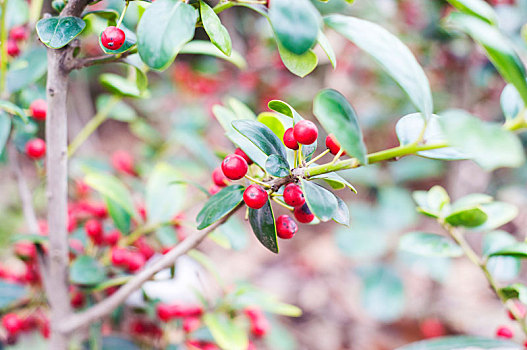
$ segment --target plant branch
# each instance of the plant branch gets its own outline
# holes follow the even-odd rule
[[[137,48],[133,48],[121,54],[109,55],[105,55],[76,59],[71,65],[68,69],[74,70],[96,65],[100,64],[111,63],[115,63],[123,61],[127,56],[137,53]]]
[[[146,267],[132,278],[109,297],[82,312],[60,320],[57,326],[60,332],[64,334],[69,334],[107,315],[126,300],[132,293],[141,287],[144,283],[152,278],[157,272],[170,267],[176,262],[177,258],[187,253],[198,245],[212,232],[223,223],[238,210],[235,209],[220,221],[206,229],[195,233],[178,244],[153,264]]]

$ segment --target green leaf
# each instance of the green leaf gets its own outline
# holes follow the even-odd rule
[[[484,210],[488,217],[486,222],[479,226],[471,228],[476,231],[490,231],[498,228],[506,224],[514,219],[518,214],[518,208],[514,205],[508,203],[502,202],[494,202],[482,205],[483,210]]]
[[[101,35],[99,35],[99,44],[104,53],[112,55],[120,54],[128,51],[134,47],[136,45],[137,41],[137,37],[135,33],[124,26],[119,27],[124,31],[125,35],[125,41],[122,46],[118,49],[114,50],[109,49],[102,45],[101,39]]]
[[[521,260],[513,257],[501,256],[488,258],[486,265],[488,270],[495,279],[501,281],[508,281],[518,277],[521,267]],[[516,239],[508,233],[503,231],[494,231],[488,233],[484,236],[482,254],[486,256],[503,248],[516,243]]]
[[[520,95],[517,89],[511,84],[507,84],[502,91],[500,98],[500,102],[502,110],[506,119],[510,120],[518,116],[521,111],[525,108],[525,104]]]
[[[233,143],[245,152],[247,156],[262,168],[265,169],[265,166],[268,156],[250,140],[235,130],[229,132],[227,132],[226,135]]]
[[[467,14],[478,17],[483,20],[491,24],[496,24],[498,20],[496,12],[493,9],[488,3],[482,0],[447,0],[449,3],[460,11]]]
[[[54,49],[58,49],[64,47],[69,43],[83,31],[86,25],[86,24],[81,18],[75,17],[52,17],[48,18],[45,18],[38,21],[36,27],[37,33],[41,41],[47,46]]]
[[[487,215],[482,209],[478,207],[462,209],[449,214],[444,221],[453,226],[476,227],[482,225],[487,219]]]
[[[102,349],[100,350],[139,350],[140,348],[132,341],[128,339],[120,337],[114,336],[106,336],[102,337]]]
[[[448,25],[460,30],[470,36],[484,48],[490,60],[504,79],[515,86],[522,97],[523,101],[527,103],[527,83],[525,77],[526,72],[522,62],[515,50],[513,45],[499,30],[499,29],[476,17],[461,13],[451,13],[446,21]]]
[[[110,73],[103,74],[99,77],[100,83],[115,95],[130,97],[144,97],[147,86],[147,77],[145,73],[139,69],[136,68],[130,71],[130,75],[126,78],[116,74]]]
[[[465,350],[470,348],[473,349],[518,349],[518,344],[510,341],[505,340],[471,336],[451,336],[447,337],[443,337],[429,340],[418,341],[394,350]]]
[[[258,115],[257,120],[259,122],[265,125],[270,129],[271,129],[276,136],[280,139],[283,139],[284,134],[286,129],[284,125],[281,120],[280,120],[276,114],[269,112],[263,112]]]
[[[310,181],[301,180],[302,189],[308,206],[314,215],[323,222],[329,221],[334,217],[338,209],[338,202],[334,194],[323,187]]]
[[[299,120],[303,119],[300,115],[295,109],[285,102],[280,100],[272,100],[268,102],[268,107],[272,110],[286,116],[292,118],[296,123]]]
[[[520,283],[514,283],[514,284],[504,287],[500,289],[500,293],[507,299],[517,299],[521,301],[522,303],[527,304],[527,286],[524,285]]]
[[[458,257],[463,255],[463,251],[460,246],[443,236],[435,234],[420,232],[413,232],[404,235],[399,242],[399,249],[405,251],[424,256],[433,257]]]
[[[106,94],[102,94],[97,97],[96,104],[96,108],[99,113],[107,108],[108,104],[111,103],[110,109],[108,113],[108,117],[122,122],[131,122],[136,120],[137,116],[136,111],[126,103],[120,99],[117,103],[113,99],[117,98]]]
[[[343,149],[350,155],[358,159],[361,164],[367,164],[366,152],[366,147],[363,141],[362,132],[358,123],[356,114],[352,107],[343,95],[335,90],[327,89],[318,93],[313,102],[313,110],[314,114],[328,133],[333,133]]]
[[[352,192],[357,193],[357,191],[354,186],[345,179],[336,173],[332,172],[330,173],[323,174],[312,177],[310,178],[313,179],[320,179],[327,183],[332,188],[336,190],[344,189],[345,188],[349,188]]]
[[[116,24],[119,17],[119,13],[115,10],[111,9],[104,9],[102,10],[94,10],[86,11],[82,13],[81,18],[84,19],[87,17],[92,16],[96,16],[101,18],[107,20],[108,24],[110,25],[114,25]]]
[[[242,185],[233,185],[224,188],[219,192],[210,198],[198,214],[197,216],[198,230],[201,230],[209,226],[218,221],[234,210],[243,200],[243,193],[245,189]]]
[[[119,205],[133,217],[137,216],[136,215],[131,194],[122,182],[114,176],[101,173],[89,173],[84,180],[86,184],[93,188]]]
[[[393,269],[388,266],[382,265],[366,268],[360,272],[363,282],[363,288],[361,294],[361,298],[362,304],[366,311],[374,318],[383,322],[392,322],[399,318],[402,314],[404,307],[404,291],[403,284],[400,278]]]
[[[116,228],[125,235],[130,234],[131,220],[131,215],[117,203],[108,197],[104,196],[104,200],[110,217],[111,217]]]
[[[318,43],[322,49],[323,49],[327,56],[333,68],[336,68],[337,64],[337,60],[336,55],[329,41],[322,31],[320,30],[319,29],[318,39]]]
[[[525,159],[523,148],[520,141],[516,135],[504,129],[499,125],[494,123],[485,122],[461,110],[449,110],[441,114],[440,123],[444,133],[449,143],[469,158],[473,160],[485,170],[490,171],[500,167],[518,167],[522,165]]]
[[[247,334],[243,328],[235,323],[233,320],[222,314],[218,313],[208,313],[203,316],[203,320],[205,324],[209,329],[218,345],[223,349],[236,350],[243,350],[247,349],[248,343],[248,339]]]
[[[28,23],[29,6],[27,1],[21,0],[11,0],[7,3],[7,7],[6,20],[7,28],[10,29],[16,26],[24,25]]]
[[[3,110],[12,115],[16,115],[20,117],[26,124],[28,120],[28,118],[25,113],[21,108],[14,104],[9,101],[4,100],[0,100],[0,109]]]
[[[352,17],[344,16],[339,14],[336,14],[325,17],[325,23],[351,41],[374,58],[382,67],[401,87],[408,95],[415,107],[427,117],[430,117],[433,111],[433,102],[429,82],[423,70],[408,47],[401,42],[398,38],[380,26],[371,22]]]
[[[226,55],[230,57],[232,49],[232,44],[231,39],[227,30],[222,24],[220,19],[211,7],[203,1],[200,1],[200,7],[201,19],[203,23],[204,28],[208,35],[212,43]]]
[[[240,69],[244,69],[247,67],[247,63],[244,58],[240,53],[236,51],[232,51],[229,56],[226,55],[221,51],[214,45],[207,41],[198,40],[194,40],[184,45],[179,54],[193,54],[206,55],[215,57],[223,59],[233,64]]]
[[[269,250],[274,253],[278,253],[279,249],[277,241],[277,235],[274,214],[269,200],[262,208],[256,210],[249,207],[249,221],[251,225],[253,231],[259,241]]]
[[[232,122],[232,126],[241,134],[248,139],[264,153],[268,156],[275,154],[280,156],[285,159],[287,159],[287,154],[284,146],[281,140],[266,126],[260,122],[249,120],[238,120]]]
[[[192,39],[194,35],[196,22],[198,17],[198,11],[192,6],[178,0],[157,0],[146,9],[137,27],[138,43],[138,51],[141,58],[149,67],[158,70],[165,70],[173,61],[184,45]]]
[[[41,244],[45,243],[49,241],[49,237],[48,236],[44,236],[40,234],[16,234],[15,236],[11,237],[10,242],[14,243],[22,241],[29,242],[36,244]]]
[[[11,282],[1,279],[0,280],[0,310],[4,309],[12,304],[18,300],[28,297],[28,291],[25,286],[20,284]]]
[[[41,78],[47,71],[47,49],[43,46],[36,46],[27,50],[17,59],[10,63],[7,75],[7,90],[11,93],[17,92],[25,87]]]
[[[345,202],[340,198],[337,196],[335,196],[337,200],[338,204],[337,210],[336,211],[332,219],[335,222],[349,227],[350,225],[350,214],[349,209]]]
[[[70,282],[77,285],[86,286],[93,286],[98,284],[102,282],[106,279],[106,272],[104,267],[96,260],[92,256],[82,255],[76,258],[73,262],[70,268]]]
[[[172,166],[166,163],[158,163],[155,167],[149,177],[146,188],[146,208],[148,215],[148,219],[150,223],[159,223],[168,222],[173,219],[175,215],[179,212],[187,201],[186,186],[175,183],[182,175]]]
[[[288,163],[285,159],[278,155],[273,154],[268,157],[265,166],[266,171],[273,176],[278,177],[284,177],[290,175],[290,167]]]
[[[312,48],[317,41],[320,21],[320,15],[314,6],[307,0],[273,0],[273,3],[269,10],[269,20],[272,26],[278,41],[287,50],[296,55],[302,55]]]
[[[277,40],[277,45],[280,56],[282,61],[287,69],[292,73],[302,78],[306,76],[313,71],[316,67],[318,63],[318,58],[314,52],[310,50],[300,55],[295,54],[289,51],[285,48]]]
[[[444,188],[436,185],[432,187],[429,191],[416,191],[413,193],[413,197],[416,202],[418,206],[418,210],[424,214],[429,216],[436,217],[440,217],[444,209],[448,209],[450,201],[450,197]]]
[[[488,254],[488,257],[501,256],[509,256],[523,259],[527,258],[527,243],[519,242],[517,243],[511,244],[494,251],[492,253]]]
[[[9,138],[10,133],[11,129],[11,118],[8,117],[7,114],[3,113],[0,112],[0,154],[2,154]]]
[[[254,286],[244,283],[240,283],[237,287],[231,294],[227,295],[228,299],[232,298],[232,305],[234,309],[241,310],[253,306],[258,306],[261,310],[269,313],[292,317],[298,317],[302,315],[302,310],[295,306],[281,302],[273,295],[254,287]]]
[[[440,126],[440,116],[433,114],[426,123],[426,128],[424,133],[421,136],[421,132],[425,126],[425,121],[421,113],[413,113],[403,117],[396,123],[396,130],[397,136],[401,145],[407,145],[415,142],[422,136],[421,143],[426,145],[441,144],[446,142],[446,138]],[[424,157],[435,159],[452,160],[457,160],[466,159],[466,156],[464,155],[458,150],[452,147],[444,147],[436,149],[417,152],[417,155]]]

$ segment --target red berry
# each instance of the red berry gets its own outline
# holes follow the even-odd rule
[[[171,320],[174,316],[173,315],[173,306],[168,304],[162,303],[158,303],[156,309],[158,318],[162,321],[167,322]]]
[[[270,326],[269,323],[265,317],[261,317],[251,322],[251,331],[255,337],[262,337],[266,335],[269,330]]]
[[[111,260],[113,265],[116,266],[124,266],[127,262],[129,259],[130,252],[123,248],[114,247],[116,248],[112,248],[111,253]]]
[[[298,230],[298,227],[296,223],[292,218],[287,215],[283,215],[279,217],[278,217],[276,221],[277,232],[278,236],[279,237],[283,239],[289,239],[293,237]]]
[[[4,328],[5,328],[9,335],[15,335],[21,331],[23,325],[23,321],[17,314],[11,313],[7,313],[9,314],[5,314],[2,318],[2,324]]]
[[[296,123],[293,129],[293,134],[296,141],[301,144],[309,145],[315,142],[318,136],[318,130],[315,124],[308,120],[301,120],[300,122]]]
[[[182,327],[184,332],[186,333],[190,333],[199,328],[201,323],[199,318],[197,317],[188,317],[183,320],[183,324]]]
[[[325,144],[326,142],[326,146],[330,151],[330,153],[336,155],[341,149],[340,143],[338,142],[333,134],[331,134],[327,136],[326,139]],[[345,153],[346,152],[341,153],[344,155]]]
[[[141,253],[137,252],[133,252],[131,253],[130,253],[126,262],[127,268],[128,266],[129,271],[133,272],[137,271],[143,267],[146,261],[144,256]]]
[[[101,35],[101,42],[104,47],[110,50],[118,50],[124,43],[126,37],[124,31],[114,26],[110,26],[105,29]]]
[[[291,183],[285,187],[283,195],[283,200],[284,198],[285,203],[295,208],[301,206],[305,203],[305,200],[301,187],[295,184]]]
[[[244,158],[248,165],[254,164],[253,163],[253,162],[247,155],[244,151],[239,148],[237,148],[234,154],[241,156],[243,158]]]
[[[521,319],[525,318],[527,311],[526,307],[520,302],[515,302],[514,305],[516,313]],[[511,320],[515,320],[514,315],[509,311],[507,311],[508,315]]]
[[[76,230],[77,226],[77,221],[76,217],[72,214],[68,214],[67,229],[68,233],[71,233]]]
[[[285,146],[293,150],[297,150],[299,149],[299,145],[297,141],[294,136],[293,129],[294,128],[290,128],[286,130],[284,134],[283,139]]]
[[[134,160],[132,156],[129,152],[120,150],[113,153],[111,161],[112,161],[112,165],[116,170],[125,174],[134,175],[136,174],[134,168]]]
[[[45,141],[39,138],[35,138],[28,141],[25,146],[26,155],[31,158],[34,159],[39,159],[43,157],[45,155],[46,151],[46,145]]]
[[[445,329],[442,323],[439,319],[435,318],[427,318],[420,323],[419,327],[424,338],[428,339],[438,337],[445,335]]]
[[[41,99],[37,99],[32,102],[29,107],[30,113],[31,115],[34,119],[43,121],[46,119],[47,109],[47,103],[45,100]]]
[[[511,329],[505,326],[500,326],[496,331],[496,337],[510,339],[514,337],[513,333]]]
[[[243,197],[245,204],[249,207],[253,209],[259,209],[263,207],[267,203],[268,199],[268,195],[266,191],[260,186],[256,184],[251,184],[244,192]]]
[[[85,197],[89,194],[90,190],[90,188],[82,179],[78,179],[76,180],[75,181],[75,189],[78,197]]]
[[[21,259],[25,261],[33,261],[35,260],[37,255],[37,251],[35,246],[33,243],[29,242],[17,242],[14,247],[15,250],[15,254]]]
[[[179,307],[179,315],[177,316],[184,317],[197,317],[202,315],[203,311],[203,310],[201,306],[197,306],[191,305],[192,306]]]
[[[71,304],[73,308],[81,308],[83,305],[84,307],[85,300],[85,296],[81,291],[77,290],[75,290],[72,295],[71,298]]]
[[[141,237],[135,241],[134,246],[136,247],[146,260],[150,259],[155,253],[155,251],[148,243],[145,238],[146,237]]]
[[[87,221],[86,222],[84,228],[87,235],[95,244],[102,244],[103,242],[103,228],[102,223],[95,219],[91,219]]]
[[[252,306],[244,309],[244,314],[252,321],[253,321],[264,316],[263,312],[257,307],[252,307]]]
[[[28,30],[23,26],[18,26],[12,28],[9,33],[9,38],[12,39],[16,41],[20,41],[27,40],[27,39],[29,35]]]
[[[236,154],[232,154],[227,156],[222,162],[221,167],[223,172],[226,177],[232,180],[238,180],[242,178],[246,175],[248,169],[248,165],[244,158]]]
[[[314,216],[308,206],[306,202],[303,206],[295,208],[294,213],[295,219],[301,223],[306,223],[306,224],[311,222],[314,220]]]
[[[221,187],[218,186],[214,184],[210,186],[209,191],[210,195],[214,195],[219,192],[221,191]]]
[[[11,39],[8,39],[7,46],[7,52],[9,56],[15,57],[19,55],[20,53],[20,49],[16,41]]]
[[[212,173],[212,178],[215,185],[219,187],[224,187],[228,185],[229,181],[227,177],[224,174],[221,168],[219,167],[218,166]]]
[[[121,234],[119,230],[115,229],[104,234],[103,239],[104,243],[109,246],[113,246],[116,245],[121,237]]]

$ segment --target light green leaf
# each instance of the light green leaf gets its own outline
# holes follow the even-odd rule
[[[248,339],[247,334],[241,325],[237,325],[234,321],[223,314],[217,313],[208,313],[203,316],[203,320],[206,326],[207,326],[218,345],[223,349],[236,350],[246,350],[248,345]]]
[[[221,20],[211,7],[203,1],[200,1],[200,8],[201,18],[204,28],[208,35],[212,43],[226,55],[230,57],[232,49],[232,44],[231,39],[227,30],[221,23]]]
[[[463,250],[457,244],[443,236],[435,234],[420,232],[413,232],[404,235],[399,242],[399,249],[405,251],[420,255],[432,257],[458,257],[463,255]]]
[[[447,0],[449,3],[460,11],[467,14],[478,17],[483,20],[491,24],[496,24],[498,19],[496,13],[493,9],[492,6],[483,0]]]
[[[233,64],[240,69],[244,69],[247,67],[247,63],[244,58],[240,53],[236,51],[232,51],[229,56],[226,55],[221,51],[214,45],[207,41],[198,40],[194,40],[189,42],[180,50],[180,54],[191,54],[206,55],[215,57],[223,59]]]
[[[132,217],[136,216],[132,197],[130,193],[123,183],[117,178],[111,175],[100,173],[89,173],[84,180],[86,184],[93,188],[119,205],[129,213]]]
[[[150,223],[159,223],[168,222],[173,219],[176,214],[180,211],[187,200],[186,186],[181,184],[176,184],[176,181],[181,178],[181,174],[172,166],[166,163],[158,163],[155,167],[148,179],[146,187],[146,208],[148,215],[148,219]]]

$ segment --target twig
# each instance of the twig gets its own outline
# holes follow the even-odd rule
[[[135,48],[120,54],[110,55],[104,55],[85,58],[75,59],[67,69],[74,70],[79,69],[100,64],[111,63],[115,63],[123,61],[126,57],[137,52],[137,49]]]

